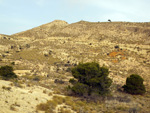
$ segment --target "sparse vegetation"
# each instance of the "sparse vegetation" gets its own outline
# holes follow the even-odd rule
[[[109,91],[109,87],[111,86],[112,80],[109,78],[108,77],[109,72],[107,68],[103,67],[100,67],[98,63],[93,62],[91,63],[81,63],[77,66],[72,69],[72,74],[76,80],[71,79],[70,82],[71,82],[73,86],[69,88],[72,90],[73,94],[74,93],[81,96],[84,95],[98,94],[103,95],[108,93]]]
[[[123,86],[125,92],[132,94],[144,94],[146,91],[145,87],[143,83],[143,81],[144,81],[142,77],[136,74],[132,74],[131,76],[130,74],[130,78],[129,76],[126,81],[126,85]]]
[[[11,90],[11,87],[2,86],[2,89],[9,91]]]
[[[54,113],[54,111],[56,107],[58,104],[62,104],[63,102],[63,98],[58,96],[54,96],[53,99],[54,100],[50,100],[46,103],[42,103],[38,105],[37,106],[37,110],[39,110],[47,112]]]
[[[2,79],[6,80],[10,79],[17,78],[17,75],[13,72],[13,68],[10,66],[4,66],[0,67],[0,77],[2,77]]]
[[[70,111],[68,108],[68,110],[66,109],[67,107],[71,109],[72,110],[77,112],[78,113],[82,112],[85,113],[83,112],[91,113],[95,113],[99,112],[99,110],[103,108],[104,110],[104,108],[103,104],[90,102],[84,101],[82,99],[82,101],[78,99],[72,97],[68,97],[54,96],[52,100],[50,100],[46,103],[42,103],[38,105],[37,105],[36,109],[41,111],[45,111],[47,113],[56,113],[56,111],[55,111],[57,106],[60,105],[65,105],[65,109],[62,110],[62,108],[60,108],[60,112],[64,113],[61,111],[66,111],[65,113],[69,112],[70,113]]]
[[[150,55],[149,41],[150,33],[150,23],[113,22],[90,22],[83,21],[71,24],[67,24],[59,22],[56,22],[40,26],[27,31],[10,36],[6,36],[0,35],[0,67],[7,65],[13,66],[17,75],[19,75],[17,79],[12,79],[8,81],[0,80],[1,99],[0,104],[1,112],[5,112],[11,109],[21,113],[22,112],[35,112],[35,106],[41,102],[46,102],[43,104],[41,103],[41,109],[49,113],[65,113],[69,112],[86,113],[123,113],[128,112],[133,113],[137,112],[144,113],[150,113],[149,103],[150,99],[150,86],[149,77],[150,69],[149,71],[150,63],[149,59]],[[100,85],[94,82],[100,81],[96,78],[93,78],[92,84],[89,77],[89,80],[87,75],[97,75],[87,69],[87,74],[82,74],[83,82],[79,82],[79,78],[72,77],[71,68],[75,66],[80,62],[90,62],[92,61],[96,61],[102,65],[109,67],[110,76],[114,81],[110,88],[112,92],[111,95],[103,96],[101,95],[109,94],[109,90],[103,93],[102,88],[98,89]],[[139,73],[143,78],[146,89],[146,93],[143,95],[132,95],[122,92],[122,86],[125,80],[126,75],[130,75],[133,73]],[[66,90],[67,85],[70,85],[70,91]],[[49,104],[45,101],[50,99]],[[93,85],[97,86],[98,88],[93,88]],[[70,97],[66,96],[67,94],[71,94]],[[104,79],[103,80],[99,83],[103,83]],[[3,79],[1,75],[0,79]],[[79,97],[78,95],[84,95]],[[6,37],[6,39],[2,38]]]

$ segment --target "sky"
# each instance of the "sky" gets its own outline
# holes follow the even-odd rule
[[[109,18],[113,21],[137,22],[150,22],[150,0],[0,0],[0,34],[5,34],[9,35],[13,34],[33,28],[43,24],[51,22],[55,20],[63,20],[69,23],[74,23],[79,21],[82,20],[93,22],[106,22]]]

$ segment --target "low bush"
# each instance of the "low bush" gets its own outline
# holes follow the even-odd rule
[[[133,75],[129,75],[131,76],[127,78],[126,81],[126,85],[123,86],[125,92],[132,94],[136,94],[134,95],[139,94],[144,94],[146,91],[145,87],[143,83],[143,81],[144,81],[142,77],[136,74],[131,74]]]
[[[84,95],[88,95],[89,93],[89,89],[88,85],[81,83],[77,83],[71,88],[73,92],[74,93],[81,96]]]
[[[2,79],[6,80],[10,79],[17,78],[17,75],[13,72],[13,68],[10,66],[4,66],[0,67],[0,77],[2,77]]]

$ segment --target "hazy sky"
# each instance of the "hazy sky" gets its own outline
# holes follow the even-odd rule
[[[69,23],[73,23],[82,20],[95,22],[97,21],[104,22],[110,19],[113,21],[120,21],[141,22],[150,22],[150,0],[0,0],[0,34],[12,34],[32,28],[52,21],[57,19],[60,20],[64,20],[68,22]]]

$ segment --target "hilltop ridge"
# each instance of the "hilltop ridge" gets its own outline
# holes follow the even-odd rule
[[[30,37],[35,38],[44,38],[49,36],[50,33],[51,35],[51,33],[56,31],[68,25],[68,23],[64,21],[60,20],[55,20],[49,23],[44,24],[40,26],[33,28],[29,30],[18,33],[11,35],[14,37],[21,37],[19,36],[24,37],[29,37],[32,38]]]
[[[108,39],[109,37],[109,41],[113,42],[124,43],[141,43],[150,44],[150,40],[149,42],[150,36],[150,23],[138,23],[120,22],[94,22],[80,21],[75,23],[69,24],[67,22],[59,20],[55,20],[55,21],[48,23],[32,29],[22,32],[13,35],[11,36],[18,37],[26,37],[38,38],[40,39],[50,37],[72,37],[79,38],[90,39],[92,38],[97,40]]]

